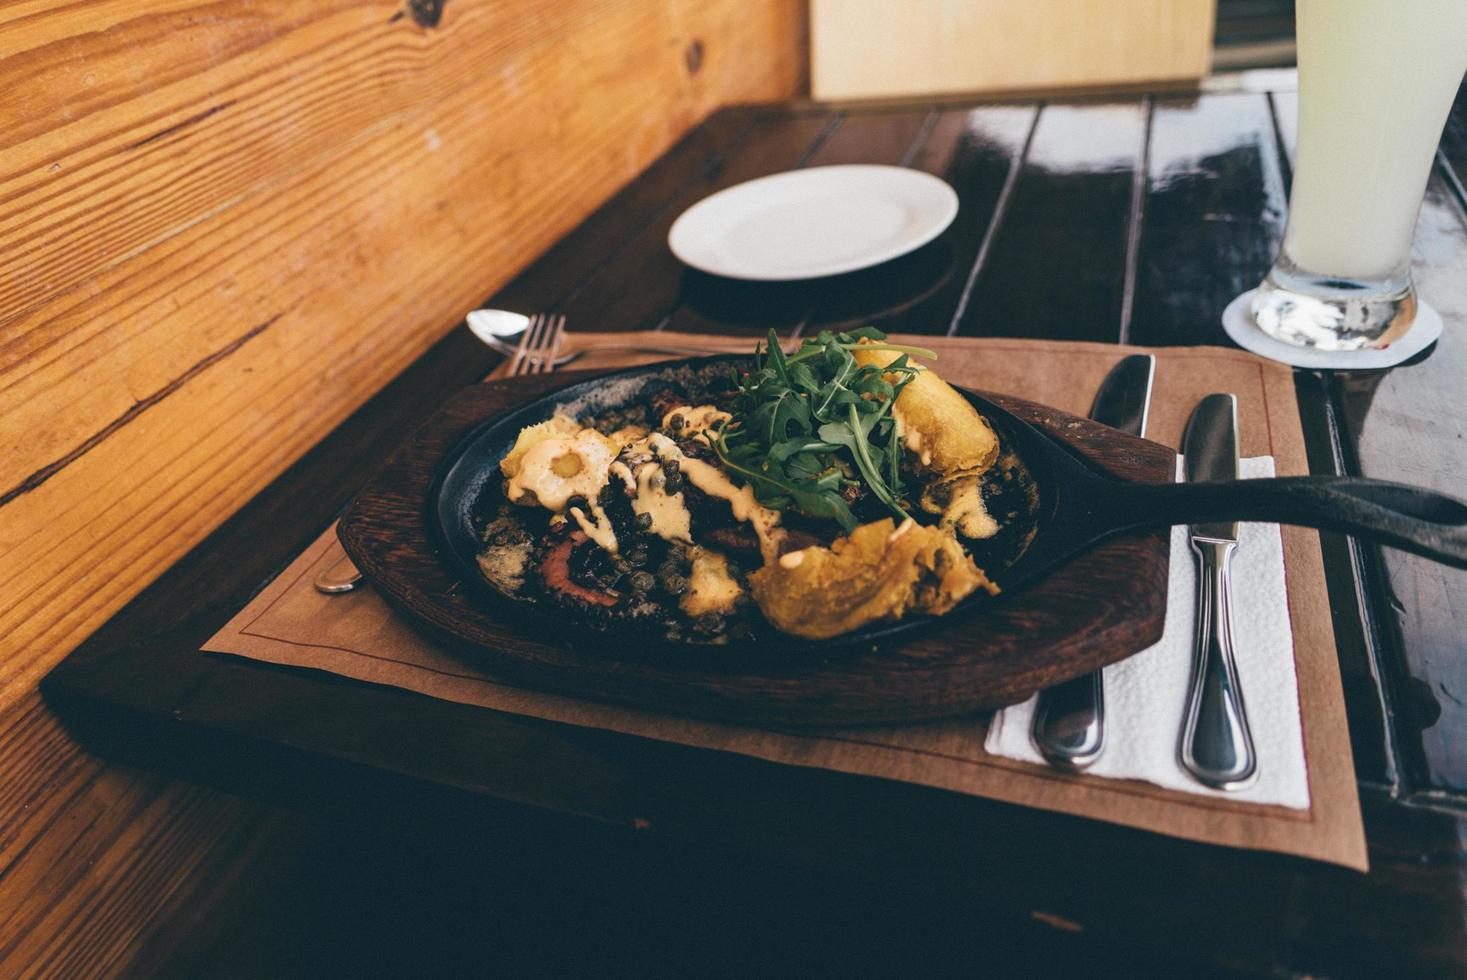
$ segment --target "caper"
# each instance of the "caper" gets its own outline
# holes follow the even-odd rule
[[[636,571],[629,577],[628,584],[633,591],[639,593],[645,593],[652,590],[655,585],[654,579],[652,575],[644,571]]]
[[[647,531],[652,527],[653,521],[653,517],[651,513],[640,513],[635,516],[634,522],[637,529],[641,531]]]
[[[664,493],[670,496],[675,495],[681,492],[683,488],[683,477],[678,473],[668,474],[665,480],[663,489]]]
[[[640,568],[646,565],[649,558],[648,552],[646,548],[642,546],[636,546],[624,553],[624,558],[629,565],[634,568]]]
[[[686,421],[684,417],[680,412],[672,415],[668,421],[668,426],[673,432],[677,432],[684,428]]]
[[[665,460],[662,464],[663,472],[670,477],[676,475],[680,472],[680,461],[676,458]]]
[[[677,574],[662,576],[661,583],[664,591],[673,596],[680,596],[686,591],[687,585],[687,579],[681,575]]]
[[[723,631],[725,624],[723,617],[716,613],[709,612],[702,615],[695,622],[694,626],[697,631],[709,635],[717,635]]]

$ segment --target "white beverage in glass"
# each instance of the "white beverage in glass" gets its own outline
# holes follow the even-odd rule
[[[1410,250],[1417,216],[1445,121],[1467,66],[1467,0],[1298,0],[1296,8],[1299,79],[1299,129],[1288,222],[1281,254],[1252,302],[1253,317],[1263,331],[1287,342],[1331,351],[1387,346],[1409,329],[1417,307],[1409,273]]]

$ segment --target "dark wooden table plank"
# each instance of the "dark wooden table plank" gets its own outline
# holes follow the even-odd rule
[[[1127,268],[1127,248],[1135,187],[1144,154],[1147,114],[1144,99],[1106,103],[1065,103],[1044,105],[1033,131],[1023,163],[1008,199],[1001,205],[996,232],[980,254],[976,280],[954,331],[960,335],[1034,337],[1115,342],[1120,337]]]
[[[230,977],[288,980],[327,977],[452,977],[485,975],[516,977],[870,977],[924,975],[990,976],[999,964],[1020,964],[1031,977],[1093,974],[1098,963],[1125,977],[1183,976],[1195,971],[1181,958],[1108,944],[1082,932],[1062,931],[1029,914],[993,916],[962,896],[935,897],[881,883],[841,879],[837,884],[800,868],[750,868],[744,859],[692,853],[657,842],[634,849],[575,851],[525,847],[518,861],[478,859],[359,828],[322,830],[295,849],[293,874],[230,915],[231,933],[221,939],[201,940],[169,963],[169,976],[218,976],[218,964],[228,963]]]
[[[811,319],[815,324],[840,327],[869,322],[887,331],[939,334],[950,332],[966,297],[970,295],[977,256],[996,219],[999,203],[1018,177],[1025,148],[1039,111],[1036,104],[1020,104],[942,110],[909,165],[945,179],[958,192],[960,209],[951,227],[932,244],[906,258],[888,264],[887,274],[879,278],[863,277],[842,290],[833,290]]]
[[[1228,344],[1218,313],[1238,294],[1257,285],[1269,269],[1282,236],[1286,206],[1285,191],[1272,119],[1266,95],[1243,93],[1185,98],[1158,98],[1153,107],[1134,312],[1128,335],[1132,342],[1151,345]]]
[[[660,326],[681,301],[682,268],[666,245],[667,233],[676,217],[686,208],[714,192],[754,178],[802,166],[828,136],[837,130],[843,120],[839,114],[820,112],[764,113],[759,124],[744,132],[726,152],[712,158],[698,177],[672,191],[653,219],[641,232],[611,252],[590,280],[572,291],[557,307],[568,316],[570,329],[593,330],[648,329]]]

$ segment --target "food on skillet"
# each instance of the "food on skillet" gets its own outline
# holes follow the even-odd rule
[[[867,328],[844,334],[823,333],[786,356],[772,336],[746,371],[735,371],[723,386],[694,393],[675,384],[649,385],[635,403],[577,419],[562,414],[523,429],[500,465],[506,504],[488,524],[479,567],[502,590],[549,599],[588,623],[642,625],[675,639],[712,642],[778,631],[819,640],[917,613],[942,615],[975,590],[997,591],[960,541],[991,536],[999,528],[984,508],[983,479],[1000,454],[993,429],[958,392],[908,357],[932,352],[890,344],[879,331]]]
[[[955,526],[968,538],[989,538],[997,532],[998,524],[987,512],[981,492],[982,477],[994,463],[1000,451],[997,436],[989,425],[958,392],[930,370],[913,376],[899,396],[893,410],[909,458],[918,472],[932,476],[922,487],[919,503],[923,510],[941,516],[943,525]],[[853,353],[858,364],[885,367],[897,358],[892,351],[858,349]]]
[[[827,548],[815,546],[792,552],[750,574],[751,591],[760,610],[778,629],[800,636],[821,639],[839,635],[874,621],[900,619],[909,609],[938,615],[946,612],[976,588],[993,588],[949,530],[916,524],[909,516],[898,525],[889,517],[859,527]]]

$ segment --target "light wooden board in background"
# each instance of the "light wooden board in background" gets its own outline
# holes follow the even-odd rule
[[[864,0],[811,0],[811,86],[816,99],[845,100],[912,97],[930,94],[1068,88],[1200,78],[1208,72],[1215,18],[1215,0]]]

